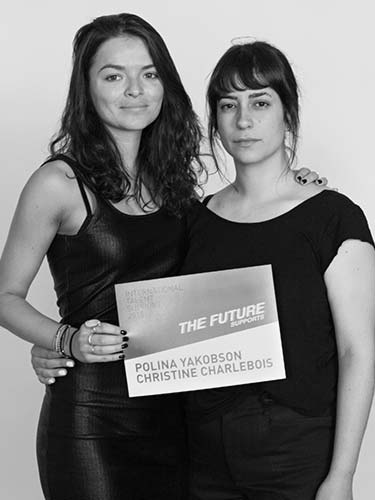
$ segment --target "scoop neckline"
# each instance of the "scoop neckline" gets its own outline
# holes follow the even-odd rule
[[[311,201],[321,196],[323,193],[332,192],[330,189],[325,189],[304,200],[295,206],[283,213],[276,216],[272,218],[261,221],[255,222],[242,222],[230,220],[223,217],[217,214],[210,209],[206,204],[202,204],[205,209],[211,214],[218,219],[224,222],[237,225],[257,225],[275,222],[290,215],[297,210]],[[207,202],[208,203],[212,198],[215,194],[212,194]]]
[[[130,218],[145,218],[149,217],[154,216],[162,212],[163,208],[162,206],[153,212],[141,214],[132,214],[124,212],[123,212],[114,206],[109,200],[105,199],[104,198],[105,203],[113,210],[117,213],[123,216]]]

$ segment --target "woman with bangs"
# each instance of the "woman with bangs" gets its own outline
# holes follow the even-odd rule
[[[236,171],[235,181],[204,201],[189,221],[189,249],[181,272],[185,274],[268,264],[272,265],[286,372],[286,378],[281,380],[201,391],[189,394],[187,401],[192,500],[351,500],[353,479],[361,443],[368,417],[374,388],[375,268],[374,244],[364,215],[360,208],[344,195],[311,184],[304,189],[294,181],[291,166],[295,157],[299,123],[298,87],[288,60],[278,49],[263,41],[232,46],[220,59],[213,72],[208,86],[209,126],[210,143],[215,159],[219,142],[233,159]]]

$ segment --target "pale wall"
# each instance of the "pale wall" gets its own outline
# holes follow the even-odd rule
[[[15,1],[2,5],[0,27],[1,75],[0,111],[1,175],[0,198],[0,248],[4,244],[10,220],[20,191],[27,178],[45,157],[48,139],[55,130],[64,101],[70,68],[71,41],[77,28],[98,15],[129,11],[143,16],[157,28],[166,40],[197,111],[203,118],[206,78],[220,54],[228,47],[231,37],[249,35],[272,42],[286,52],[293,64],[303,92],[302,135],[299,156],[300,164],[309,166],[328,176],[331,184],[350,196],[364,208],[372,227],[375,232],[375,203],[373,197],[374,182],[372,150],[374,143],[374,96],[375,80],[373,50],[375,44],[370,6],[372,1],[318,0],[249,1],[191,0],[187,2],[151,0],[21,1]],[[2,329],[0,383],[2,401],[0,415],[0,498],[7,500],[41,500],[34,448],[36,425],[43,389],[34,376],[29,363],[29,346]],[[375,488],[375,477],[372,466],[375,447],[375,419],[372,415],[362,450],[355,486],[358,500],[372,500]],[[30,292],[30,301],[45,313],[56,317],[51,281],[44,265]],[[207,190],[212,191],[221,184],[212,178]]]

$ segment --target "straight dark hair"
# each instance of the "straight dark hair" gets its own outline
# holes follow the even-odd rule
[[[50,159],[65,153],[77,161],[78,174],[87,185],[97,194],[115,203],[127,197],[134,197],[145,210],[147,206],[142,197],[142,184],[148,188],[153,202],[163,206],[175,214],[180,214],[196,196],[195,190],[199,177],[205,169],[200,159],[200,143],[202,136],[200,124],[168,50],[161,36],[148,22],[133,14],[124,13],[99,17],[92,22],[80,28],[75,37],[73,45],[73,66],[69,90],[59,132],[50,143]],[[89,91],[89,71],[94,57],[101,45],[110,38],[132,36],[140,38],[146,45],[164,88],[164,96],[160,113],[156,120],[143,130],[137,161],[137,174],[132,192],[130,179],[115,142],[95,110]]]
[[[208,130],[209,142],[216,166],[220,171],[215,152],[217,144],[217,104],[222,96],[236,90],[252,89],[257,90],[270,87],[279,95],[284,111],[284,118],[290,135],[289,154],[289,165],[295,160],[298,137],[299,125],[299,94],[297,82],[290,64],[284,54],[277,48],[265,42],[257,41],[256,42],[234,45],[228,49],[220,59],[214,69],[209,82],[207,93],[208,115]]]

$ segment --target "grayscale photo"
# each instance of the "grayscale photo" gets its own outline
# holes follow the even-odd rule
[[[1,148],[3,162],[0,189],[0,325],[1,340],[0,498],[15,500],[374,500],[375,417],[372,408],[375,379],[375,180],[371,150],[374,139],[375,40],[371,2],[276,0],[265,2],[107,0],[53,2],[20,0],[3,6],[1,20],[2,43]]]

